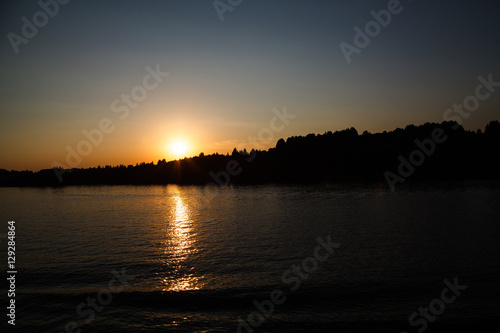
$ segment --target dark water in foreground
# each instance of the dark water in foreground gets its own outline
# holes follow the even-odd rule
[[[208,201],[200,187],[161,186],[135,187],[71,187],[59,189],[0,188],[1,248],[6,253],[7,220],[16,220],[17,292],[16,332],[64,332],[68,321],[84,332],[217,332],[236,331],[277,332],[416,332],[425,324],[420,314],[413,319],[422,321],[412,327],[407,320],[411,314],[431,304],[439,315],[428,321],[427,332],[479,331],[485,324],[500,321],[500,250],[500,188],[489,183],[417,188],[393,193],[384,188],[288,187],[274,186],[226,188]],[[440,298],[447,278],[452,284],[455,278],[468,288],[451,302],[433,301]],[[318,237],[341,244],[323,261],[312,259],[317,255],[324,259],[329,252],[318,245]],[[283,293],[270,312],[271,294],[274,289]],[[254,301],[264,305],[260,315]],[[2,309],[8,302],[2,291]],[[454,294],[449,290],[445,297],[451,298]],[[237,319],[248,321],[246,327]],[[1,267],[6,271],[5,259]]]

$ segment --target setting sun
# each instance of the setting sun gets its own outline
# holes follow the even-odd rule
[[[169,151],[170,155],[174,157],[175,158],[180,158],[185,157],[187,152],[188,152],[188,146],[186,142],[182,140],[176,140],[170,144]]]

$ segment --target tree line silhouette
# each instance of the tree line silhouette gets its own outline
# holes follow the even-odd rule
[[[425,180],[498,179],[500,167],[500,123],[492,120],[483,131],[468,131],[455,122],[427,123],[419,126],[411,125],[388,132],[372,134],[366,131],[360,135],[355,128],[321,134],[311,134],[304,136],[292,136],[285,140],[280,138],[275,147],[266,151],[256,150],[233,150],[232,154],[218,154],[204,155],[173,161],[159,160],[156,164],[152,162],[126,166],[122,165],[64,170],[45,169],[37,172],[0,169],[0,186],[57,186],[80,185],[128,185],[169,184],[202,185],[213,183],[218,185],[235,184],[265,184],[269,183],[292,184],[360,182],[385,182],[384,173],[388,171],[396,172],[400,161],[399,156],[406,158],[416,149],[415,140],[431,139],[434,129],[442,129],[448,138],[445,142],[437,144],[432,155],[426,157],[424,163],[418,166],[408,181],[413,182]],[[60,179],[56,173],[62,174]]]

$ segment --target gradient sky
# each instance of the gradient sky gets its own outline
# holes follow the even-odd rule
[[[66,166],[67,146],[74,148],[85,138],[81,131],[97,128],[103,118],[110,118],[115,128],[78,163],[78,167],[130,164],[176,158],[168,147],[173,140],[184,140],[189,146],[188,156],[218,152],[225,153],[236,147],[268,149],[281,137],[339,130],[350,127],[375,132],[428,122],[441,122],[445,110],[474,92],[479,74],[500,81],[500,3],[496,0],[455,1],[401,0],[403,8],[369,45],[347,63],[339,46],[340,42],[353,43],[355,25],[363,28],[372,18],[369,11],[386,9],[388,1],[244,0],[231,11],[225,12],[222,23],[211,0],[73,1],[59,7],[59,12],[15,53],[7,35],[11,32],[22,36],[23,15],[30,20],[41,9],[37,1],[2,1],[0,19],[3,38],[0,44],[1,77],[0,88],[0,169],[35,170],[50,168],[54,160]],[[113,101],[142,83],[148,65],[154,69],[157,65],[170,75],[122,120],[110,109]],[[488,122],[500,118],[500,88],[462,123],[466,129],[483,129]],[[274,116],[273,108],[297,115],[270,143],[249,144],[248,136],[256,137]]]

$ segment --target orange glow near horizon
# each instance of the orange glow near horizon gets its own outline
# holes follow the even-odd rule
[[[182,157],[180,156],[185,156],[188,150],[188,147],[185,141],[181,140],[176,140],[171,144],[170,149],[171,153],[175,156]]]
[[[191,151],[191,147],[186,140],[179,138],[169,142],[166,148],[166,152],[168,157],[172,159],[180,159],[185,157],[189,157]]]

